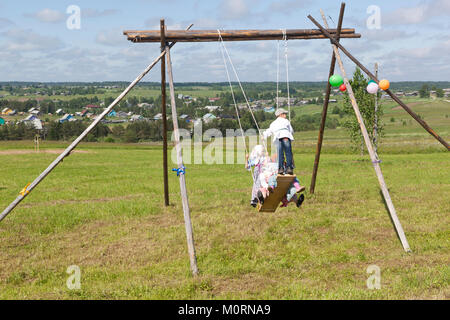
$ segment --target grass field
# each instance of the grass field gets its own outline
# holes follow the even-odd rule
[[[187,165],[187,182],[200,274],[195,280],[190,273],[177,175],[170,174],[171,207],[163,208],[161,146],[146,144],[82,144],[78,152],[68,158],[9,216],[0,225],[0,299],[248,299],[450,299],[450,228],[450,158],[444,148],[414,123],[410,124],[406,113],[392,106],[386,109],[386,119],[395,118],[395,123],[387,121],[386,136],[380,150],[383,173],[413,253],[405,254],[389,220],[369,158],[351,153],[344,129],[327,130],[315,195],[306,194],[306,200],[301,209],[291,206],[273,213],[259,213],[249,206],[251,178],[242,165]],[[44,142],[42,148],[48,152],[34,153],[32,142],[0,142],[0,211],[10,203],[27,183],[31,181],[56,158],[55,150],[64,148],[68,144]],[[303,185],[309,186],[313,163],[317,132],[298,132],[294,146],[296,172]],[[413,107],[445,140],[450,141],[449,105],[438,102],[434,105],[420,102]],[[81,290],[68,290],[66,268],[75,264],[81,268]],[[366,285],[370,264],[381,268],[381,290],[369,290]],[[400,119],[408,119],[405,127]]]

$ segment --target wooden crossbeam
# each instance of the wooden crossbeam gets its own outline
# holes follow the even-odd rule
[[[283,39],[283,30],[226,30],[220,31],[223,41],[240,41],[263,40],[279,40]],[[185,42],[213,42],[219,40],[219,35],[217,30],[173,30],[164,32],[166,41]],[[145,42],[161,42],[161,34],[160,30],[127,30],[122,33],[127,36],[129,41],[138,43]],[[327,37],[318,29],[285,29],[287,40],[300,39],[326,39]],[[340,38],[361,38],[360,34],[355,33],[355,29],[351,28],[342,28]],[[326,29],[331,35],[337,35],[337,29]]]

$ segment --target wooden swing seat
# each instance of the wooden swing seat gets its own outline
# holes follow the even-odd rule
[[[286,194],[290,186],[295,179],[297,175],[277,175],[277,187],[273,191],[273,192],[269,194],[267,198],[265,198],[264,203],[258,205],[258,212],[275,212],[283,198]]]

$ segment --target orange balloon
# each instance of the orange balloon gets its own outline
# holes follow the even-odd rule
[[[390,82],[388,80],[384,79],[380,81],[379,84],[379,88],[383,90],[385,90],[389,89],[390,86]]]

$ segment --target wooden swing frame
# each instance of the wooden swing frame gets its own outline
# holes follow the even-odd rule
[[[192,24],[184,31],[167,31],[163,20],[161,20],[160,31],[125,31],[124,33],[133,43],[156,42],[161,43],[161,53],[93,122],[79,137],[50,164],[48,168],[31,183],[24,188],[20,194],[0,215],[0,222],[42,182],[57,165],[61,163],[98,124],[134,87],[157,63],[161,60],[161,83],[163,126],[163,157],[164,191],[165,205],[169,206],[168,180],[166,94],[166,61],[169,79],[171,106],[175,137],[175,144],[179,169],[179,179],[191,268],[193,275],[197,275],[198,271],[192,226],[184,172],[184,168],[180,142],[170,50],[176,42],[196,42],[219,41],[218,32],[203,30],[191,31]],[[340,38],[360,38],[361,34],[356,34],[353,29],[342,28],[345,6],[343,2],[341,6],[337,29],[327,29],[320,25],[311,15],[307,16],[319,29],[273,30],[242,30],[220,31],[223,41],[282,40],[285,31],[286,40],[299,39],[329,39],[333,48],[329,76],[333,75],[336,62],[338,62],[354,110],[356,115],[379,182],[382,193],[395,229],[405,251],[410,253],[410,248],[392,202],[379,165],[380,161],[377,156],[370,140],[350,84],[346,76],[339,52],[340,50],[374,81],[378,83],[380,81],[339,43]],[[331,90],[331,85],[327,80],[327,85],[321,121],[311,184],[310,192],[314,193],[321,151],[327,111]],[[416,114],[393,93],[389,90],[384,90],[387,94],[413,117],[419,124],[445,147],[450,150],[448,143],[438,135]],[[322,11],[325,26],[328,27],[326,19]],[[167,41],[173,41],[170,45]],[[274,202],[278,198],[274,196]],[[293,181],[295,176],[291,176]]]

